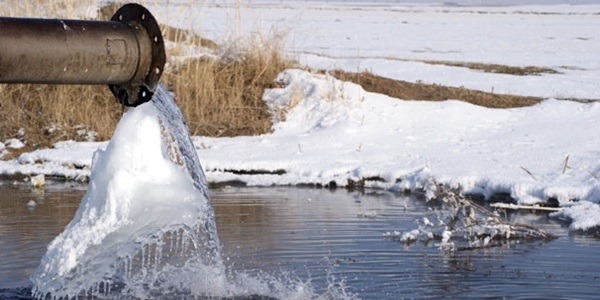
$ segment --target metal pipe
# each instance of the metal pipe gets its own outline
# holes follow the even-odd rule
[[[120,103],[129,106],[136,106],[151,99],[163,71],[165,60],[164,42],[157,22],[147,9],[137,4],[127,4],[119,9],[110,21],[96,21],[13,18],[0,18],[0,83],[83,84],[107,84]]]

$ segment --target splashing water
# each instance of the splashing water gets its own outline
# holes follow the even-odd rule
[[[107,298],[129,299],[140,298],[178,299],[221,298],[252,299],[263,298],[308,299],[322,297],[329,299],[353,298],[343,290],[329,289],[324,295],[316,296],[310,283],[288,277],[280,278],[266,274],[251,276],[244,273],[228,273],[222,261],[219,241],[205,177],[181,113],[166,89],[160,85],[152,101],[131,109],[123,116],[106,148],[95,152],[89,186],[74,217],[62,233],[51,242],[38,268],[31,278],[34,285],[32,292],[36,299]]]
[[[34,297],[39,298],[50,296],[57,298],[117,293],[144,298],[167,291],[176,294],[190,293],[190,287],[172,278],[174,270],[194,267],[194,272],[210,274],[205,280],[213,288],[223,277],[223,269],[213,210],[209,199],[204,175],[181,114],[165,88],[161,86],[153,100],[127,112],[119,123],[111,140],[105,150],[99,150],[94,154],[92,171],[88,189],[75,216],[62,233],[52,241],[36,272],[32,276]],[[194,282],[194,288],[202,288],[202,282]]]

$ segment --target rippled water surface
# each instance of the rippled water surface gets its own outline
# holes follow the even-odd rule
[[[541,214],[520,213],[507,216],[513,221],[534,224],[559,235],[558,239],[548,242],[515,243],[491,249],[458,252],[450,254],[442,252],[434,245],[416,244],[409,246],[382,237],[383,233],[395,230],[404,231],[416,228],[414,219],[427,214],[429,208],[425,202],[411,197],[400,196],[385,192],[365,193],[298,188],[223,188],[211,190],[218,231],[223,248],[223,255],[229,268],[253,276],[264,274],[307,282],[322,296],[334,287],[365,299],[437,298],[519,298],[528,299],[595,298],[600,292],[600,241],[592,236],[569,233],[565,226]],[[57,184],[51,184],[43,190],[33,190],[3,182],[0,187],[0,299],[30,288],[29,276],[35,269],[48,244],[72,218],[85,191],[85,186]],[[32,199],[37,205],[27,205]]]

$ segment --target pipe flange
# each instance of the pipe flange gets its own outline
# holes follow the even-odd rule
[[[138,69],[131,82],[117,85],[109,85],[110,89],[120,103],[126,106],[137,106],[152,99],[157,87],[165,65],[166,57],[164,42],[160,28],[157,21],[147,9],[139,4],[131,3],[123,6],[112,16],[111,21],[117,21],[126,24],[134,30],[139,44],[141,38],[137,33],[142,29],[142,34],[146,34],[150,44],[150,54],[151,56],[149,64],[144,62],[144,58],[141,52],[138,64]],[[138,44],[139,47],[144,45]]]

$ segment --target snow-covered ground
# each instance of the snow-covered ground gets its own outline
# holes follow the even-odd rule
[[[148,6],[160,21],[195,31],[223,43],[253,33],[284,33],[288,52],[304,64],[316,68],[339,68],[351,71],[368,70],[383,76],[410,81],[421,81],[512,94],[541,96],[549,99],[535,106],[515,109],[489,109],[451,100],[443,102],[404,101],[364,91],[360,86],[299,70],[289,70],[278,76],[284,87],[265,91],[264,99],[273,111],[273,132],[261,136],[226,138],[192,137],[209,182],[242,181],[250,185],[335,184],[339,186],[366,178],[368,187],[396,190],[429,188],[435,182],[461,188],[465,192],[482,194],[488,197],[496,193],[508,193],[520,204],[531,204],[556,199],[565,208],[554,216],[573,220],[572,230],[600,226],[600,104],[555,100],[570,97],[600,99],[600,60],[596,57],[600,51],[600,5],[461,6],[382,3],[361,4],[333,1],[314,3],[302,1],[244,1],[238,10],[234,4],[200,4],[189,8],[189,1],[169,1],[169,5]],[[59,143],[53,148],[26,153],[11,161],[0,161],[0,173],[48,174],[78,179],[89,176],[93,152],[106,146],[106,142],[66,142]],[[549,67],[561,73],[535,76],[517,76],[481,72],[464,68],[425,64],[424,60],[491,63],[507,65]],[[10,147],[0,145],[0,153],[10,151]]]

